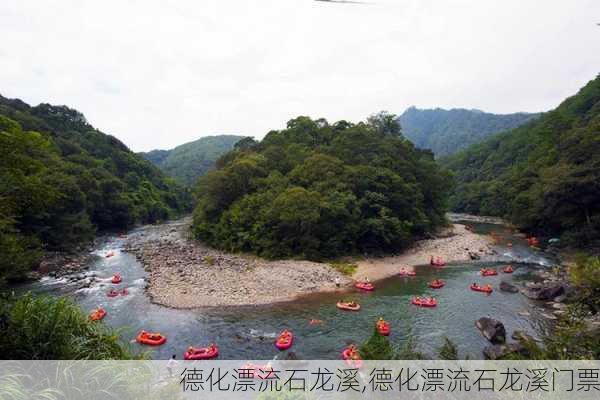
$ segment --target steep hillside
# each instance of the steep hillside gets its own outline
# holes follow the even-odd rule
[[[410,140],[418,147],[432,150],[437,158],[453,154],[459,150],[481,141],[493,134],[515,128],[540,115],[538,114],[518,113],[502,115],[488,113],[477,110],[457,109],[446,110],[442,109],[419,109],[412,107],[406,110],[399,118],[404,136]]]
[[[28,269],[35,265],[43,251],[71,249],[93,237],[96,230],[122,229],[137,223],[152,222],[170,217],[189,207],[189,193],[147,161],[132,152],[120,141],[93,128],[79,112],[64,106],[39,105],[34,108],[19,100],[12,100],[0,96],[0,255],[0,277],[18,278]]]
[[[559,235],[574,245],[582,245],[598,239],[600,230],[600,76],[580,90],[578,94],[565,100],[559,107],[516,129],[493,137],[445,160],[445,164],[455,172],[458,185],[451,201],[454,210],[480,214],[504,216],[523,228],[540,234]]]
[[[190,186],[196,183],[197,179],[214,166],[216,160],[223,154],[231,150],[238,141],[244,138],[243,136],[229,135],[220,135],[216,136],[208,136],[179,146],[171,150],[155,150],[145,153],[139,153],[145,158],[157,166],[167,174],[184,184]]]

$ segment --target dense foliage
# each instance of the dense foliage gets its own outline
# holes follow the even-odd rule
[[[418,147],[432,150],[437,157],[448,156],[471,145],[482,141],[493,134],[513,129],[538,116],[540,114],[518,113],[502,115],[483,112],[478,110],[458,109],[445,110],[440,108],[434,109],[418,109],[412,106],[399,117],[399,121],[403,128],[404,135]]]
[[[44,250],[68,250],[92,238],[96,230],[122,229],[138,222],[152,222],[166,218],[189,207],[189,195],[150,163],[132,152],[114,137],[103,134],[88,124],[81,113],[63,106],[58,107],[43,104],[33,108],[18,100],[10,100],[0,96],[0,254],[0,278],[17,279],[36,264]]]
[[[217,168],[200,179],[198,190],[198,203],[194,217],[194,230],[197,237],[212,245],[232,251],[251,251],[267,257],[304,257],[312,259],[328,258],[355,252],[396,251],[408,245],[417,237],[428,235],[445,222],[446,199],[449,189],[448,174],[442,171],[434,161],[431,152],[417,149],[401,135],[398,123],[392,115],[382,112],[363,123],[354,124],[344,121],[329,125],[328,121],[299,117],[288,122],[287,129],[271,132],[259,143],[246,138],[217,162]]]
[[[188,186],[196,184],[199,177],[203,175],[209,170],[213,168],[216,161],[221,155],[233,149],[234,145],[245,137],[232,135],[206,136],[192,142],[184,144],[170,150],[155,150],[145,153],[139,153],[145,158],[157,166],[164,172],[175,179],[179,182]]]
[[[46,360],[103,359],[129,359],[134,358],[129,350],[119,342],[118,334],[108,328],[102,322],[91,322],[88,317],[74,304],[66,298],[48,297],[43,296],[33,297],[28,295],[17,299],[0,300],[0,358],[5,359],[29,360],[36,359]]]
[[[589,83],[576,95],[566,100],[556,109],[525,125],[507,133],[500,134],[451,157],[444,163],[456,173],[457,186],[451,201],[453,210],[472,213],[505,217],[522,228],[540,235],[563,235],[563,242],[582,246],[600,238],[600,76]]]

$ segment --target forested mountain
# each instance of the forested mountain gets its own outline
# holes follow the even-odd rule
[[[205,174],[209,169],[213,168],[216,160],[223,154],[231,150],[236,142],[244,138],[243,136],[229,135],[206,136],[192,142],[186,143],[170,150],[155,150],[145,153],[139,153],[145,158],[157,166],[167,174],[184,184],[190,186],[196,183],[199,177]]]
[[[356,125],[342,120],[331,125],[323,119],[313,120],[307,117],[299,117],[288,122],[287,129],[269,132],[259,144],[248,138],[238,143],[235,150],[224,155],[217,161],[217,169],[209,172],[200,179],[198,189],[199,197],[194,216],[194,233],[201,239],[216,247],[236,251],[251,251],[267,257],[303,257],[311,259],[327,258],[357,252],[396,251],[412,243],[415,238],[428,235],[445,222],[446,200],[449,189],[449,176],[438,167],[430,151],[417,149],[402,136],[395,116],[382,113]]]
[[[487,113],[479,110],[457,109],[444,110],[439,108],[433,109],[418,109],[414,107],[410,107],[398,118],[403,130],[403,134],[419,148],[431,149],[438,158],[452,154],[472,144],[480,142],[491,135],[515,128],[540,115],[539,114],[517,113],[503,115]]]
[[[565,100],[559,107],[512,131],[494,136],[446,160],[445,164],[455,172],[458,185],[451,201],[454,210],[480,214],[503,216],[525,229],[540,234],[557,235],[562,234],[566,241],[576,245],[583,245],[599,238],[600,228],[600,75],[580,90],[578,94]]]
[[[0,96],[0,255],[0,277],[18,278],[37,263],[43,251],[70,249],[92,238],[96,230],[123,229],[139,222],[153,222],[176,214],[189,207],[189,193],[147,161],[131,151],[117,139],[93,128],[79,112],[68,107],[43,104],[33,107],[19,100],[12,100]]]

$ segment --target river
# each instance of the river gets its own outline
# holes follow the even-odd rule
[[[363,343],[372,333],[375,320],[381,316],[391,323],[390,339],[395,346],[401,346],[411,338],[419,351],[434,359],[445,335],[457,344],[460,358],[482,359],[482,348],[489,344],[473,324],[479,317],[490,316],[503,322],[509,336],[515,330],[521,330],[539,338],[552,324],[539,302],[534,302],[519,293],[506,293],[497,289],[501,280],[518,283],[531,278],[532,270],[552,266],[552,258],[541,252],[530,249],[522,238],[515,236],[501,225],[469,222],[478,233],[498,232],[502,243],[494,247],[497,253],[493,258],[465,264],[453,264],[439,270],[427,266],[417,267],[417,276],[410,278],[393,277],[377,283],[377,290],[371,293],[346,292],[310,295],[293,302],[256,307],[178,310],[152,304],[144,292],[146,272],[134,256],[122,251],[124,240],[114,237],[106,240],[93,251],[97,255],[84,273],[99,278],[88,289],[65,278],[46,277],[19,289],[29,291],[71,296],[86,312],[100,305],[108,311],[104,323],[118,329],[122,338],[135,350],[151,350],[151,358],[164,360],[175,353],[179,359],[188,346],[204,346],[211,342],[218,343],[222,359],[268,359],[288,357],[292,351],[299,359],[338,359],[342,349],[349,343]],[[165,345],[151,349],[135,344],[135,334],[142,329],[164,333],[169,338]],[[280,352],[272,345],[276,334],[284,328],[290,329],[297,336],[294,345],[288,352]],[[483,278],[478,274],[481,267],[501,267],[509,260],[518,260],[515,273]],[[124,280],[117,288],[128,288],[129,295],[109,298],[105,295],[111,287],[110,278],[115,272],[121,272]],[[438,308],[429,309],[412,306],[409,300],[416,295],[433,295],[438,301]],[[360,312],[345,312],[337,309],[335,303],[341,296],[357,300],[363,308]],[[495,290],[491,295],[470,291],[468,285],[473,282],[491,283]],[[430,289],[427,284],[433,278],[445,279],[447,285],[440,290]],[[322,319],[323,325],[310,326],[309,319]],[[141,233],[146,227],[136,228],[132,233]],[[109,258],[103,256],[111,250],[115,255]]]

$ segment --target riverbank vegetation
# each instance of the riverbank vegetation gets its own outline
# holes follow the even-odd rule
[[[36,266],[45,251],[70,251],[92,239],[98,230],[123,230],[137,223],[149,223],[166,219],[188,209],[190,202],[190,194],[141,157],[132,152],[118,140],[95,129],[89,125],[82,114],[67,107],[44,104],[32,107],[19,100],[11,100],[0,96],[0,255],[0,278],[14,280],[23,278],[27,272]]]
[[[585,247],[598,246],[600,239],[600,134],[600,76],[580,90],[578,94],[565,100],[559,107],[512,131],[495,136],[447,159],[442,163],[455,173],[457,185],[451,200],[451,209],[460,212],[504,217],[522,229],[545,237],[561,236],[563,243],[574,247]]]
[[[289,257],[320,259],[361,252],[396,252],[412,243],[415,239],[429,236],[445,223],[446,200],[450,187],[449,175],[436,164],[430,151],[416,149],[401,133],[395,115],[381,113],[357,124],[341,121],[331,124],[322,119],[314,120],[307,117],[299,117],[288,122],[286,130],[269,132],[261,142],[245,139],[238,143],[235,150],[218,159],[217,168],[201,178],[198,188],[198,204],[194,214],[194,234],[210,245],[230,251],[253,252],[268,258]]]
[[[68,298],[26,295],[17,299],[11,298],[0,300],[0,354],[3,359],[24,360],[76,360],[83,359],[96,360],[103,359],[109,360],[140,359],[139,355],[134,355],[125,345],[120,342],[118,333],[107,327],[101,322],[93,322]]]

